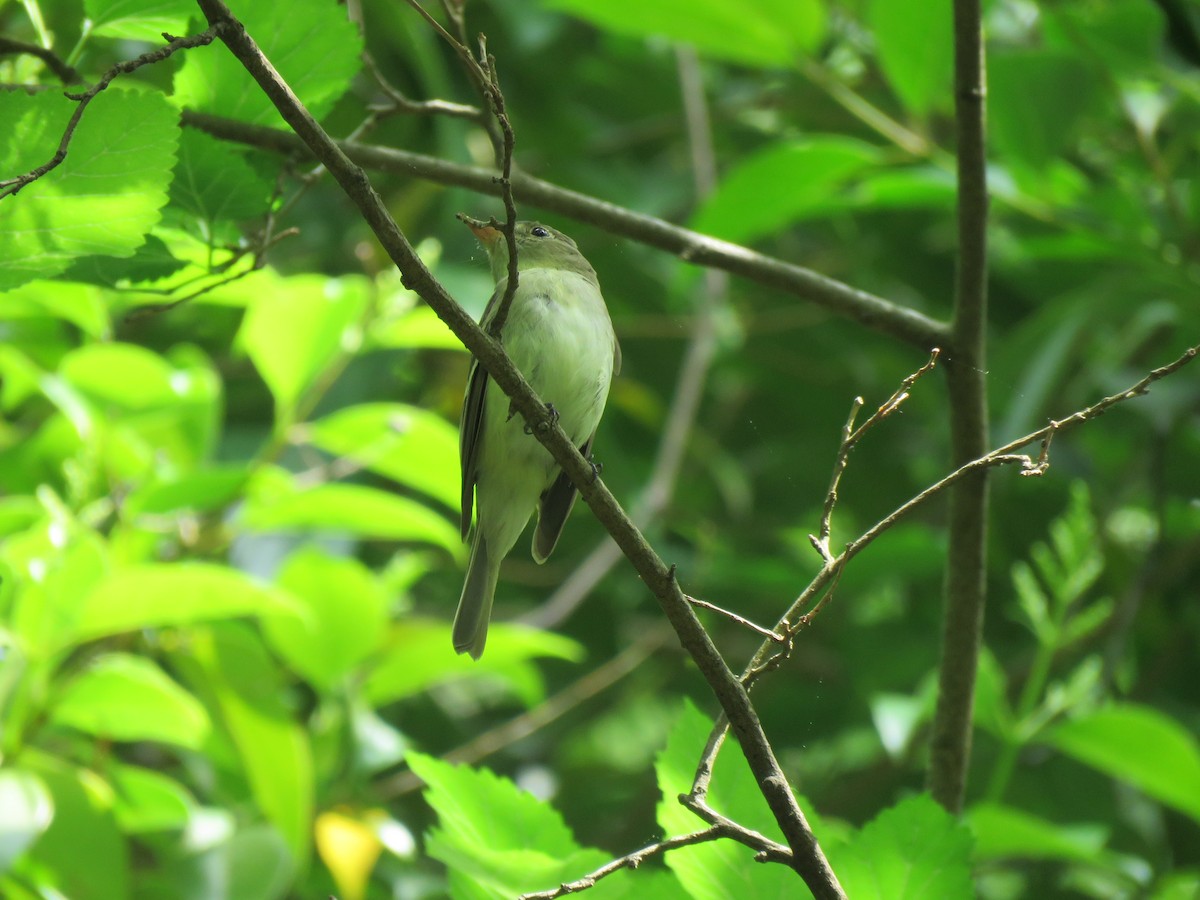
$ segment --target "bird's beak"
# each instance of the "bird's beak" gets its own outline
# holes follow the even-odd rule
[[[489,251],[495,243],[503,237],[503,231],[489,224],[459,212],[457,218],[469,227],[476,237]]]

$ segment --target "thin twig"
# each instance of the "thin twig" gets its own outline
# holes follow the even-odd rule
[[[390,104],[373,106],[369,109],[376,119],[380,119],[399,114],[434,115],[442,115],[479,122],[483,119],[483,111],[477,107],[438,99],[422,101],[412,100],[386,79],[372,55],[364,49],[362,56],[364,66],[374,80],[377,86],[388,98]]]
[[[503,94],[499,84],[495,58],[487,51],[486,35],[479,35],[478,60],[465,42],[466,27],[462,11],[453,9],[449,3],[443,4],[447,14],[456,25],[462,38],[453,36],[416,0],[406,0],[456,52],[472,80],[480,90],[500,131],[498,136],[490,129],[500,174],[495,180],[499,186],[506,216],[504,224],[492,220],[493,227],[498,227],[504,235],[507,247],[507,275],[504,292],[489,323],[489,335],[495,339],[500,339],[514,297],[519,285],[518,251],[515,233],[517,218],[512,182],[512,170],[515,136],[506,108]]]
[[[65,97],[79,102],[68,122],[56,152],[50,160],[27,173],[0,181],[0,199],[17,193],[26,186],[47,174],[58,166],[66,159],[70,143],[88,105],[101,92],[118,76],[130,73],[143,66],[163,61],[179,50],[203,46],[212,42],[219,34],[219,26],[213,26],[198,35],[180,38],[163,35],[170,42],[164,47],[145,53],[135,59],[121,62],[109,69],[96,84],[86,91],[77,93],[66,92]]]
[[[704,830],[656,842],[627,855],[613,860],[584,877],[572,882],[562,884],[557,888],[545,891],[521,894],[518,900],[551,900],[592,888],[601,879],[625,868],[636,869],[647,859],[678,848],[712,841],[726,836],[721,828],[713,826]]]
[[[809,539],[826,564],[832,562],[832,557],[828,544],[831,531],[831,519],[837,500],[840,481],[848,464],[850,453],[866,433],[880,421],[893,413],[908,397],[912,388],[919,379],[934,367],[940,354],[940,349],[935,348],[931,351],[929,360],[921,367],[903,379],[899,388],[860,426],[855,428],[856,417],[864,404],[863,398],[857,397],[852,403],[851,410],[842,432],[842,441],[835,459],[831,480],[824,505],[817,536],[809,534]]]
[[[786,643],[786,637],[761,626],[737,614],[709,602],[684,594],[685,598],[692,604],[717,613],[733,621],[742,626],[778,643]]]

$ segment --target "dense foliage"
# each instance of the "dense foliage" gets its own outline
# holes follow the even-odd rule
[[[673,801],[686,788],[717,707],[634,572],[618,562],[569,614],[555,592],[604,534],[581,503],[549,565],[535,568],[519,544],[503,573],[493,634],[480,664],[452,654],[448,628],[462,573],[456,426],[468,358],[454,337],[408,290],[338,189],[306,156],[213,137],[180,112],[285,127],[241,66],[219,41],[181,50],[119,77],[85,106],[62,163],[0,202],[0,890],[8,898],[509,897],[572,880],[641,845],[703,824]],[[966,814],[958,821],[922,794],[940,631],[946,508],[934,500],[855,559],[784,665],[755,688],[757,710],[845,889],[856,897],[1195,897],[1200,885],[1200,398],[1194,369],[1054,440],[1042,478],[993,473],[988,607]],[[950,311],[955,255],[951,3],[895,0],[496,0],[466,3],[468,30],[487,34],[516,134],[516,165],[556,184],[769,253],[941,319]],[[1183,2],[994,0],[987,5],[992,274],[988,377],[995,445],[1115,393],[1177,356],[1200,335],[1199,18]],[[929,354],[783,292],[735,278],[714,285],[687,263],[614,233],[522,206],[573,235],[599,272],[625,356],[595,448],[606,482],[629,509],[646,503],[683,359],[702,341],[714,351],[676,485],[645,530],[689,594],[771,626],[821,565],[812,547],[842,427],[856,394],[874,410]],[[230,5],[312,113],[336,136],[350,135],[388,97],[373,72],[412,99],[481,103],[451,50],[409,5],[376,1],[239,2]],[[88,85],[116,65],[204,27],[186,0],[28,0],[0,5],[0,183],[50,161],[76,108],[52,62],[11,42],[49,49]],[[946,396],[935,371],[853,451],[834,516],[833,546],[846,543],[948,470]],[[440,281],[477,316],[492,289],[482,255],[453,213],[503,214],[498,201],[410,174],[372,172],[372,181]],[[730,841],[678,849],[599,883],[596,897],[797,897],[797,875]],[[493,148],[470,117],[383,113],[358,140],[489,167]],[[720,180],[699,197],[680,81],[680,45],[699,55]],[[779,839],[742,758],[731,746],[718,761],[712,805],[742,824]],[[703,618],[736,671],[761,636],[708,611]]]

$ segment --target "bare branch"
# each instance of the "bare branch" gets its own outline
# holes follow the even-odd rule
[[[625,868],[636,869],[648,858],[682,847],[712,841],[726,836],[720,828],[714,826],[703,830],[657,842],[625,856],[615,859],[586,876],[573,882],[565,883],[554,889],[546,891],[522,894],[517,900],[551,900],[586,890],[595,886],[599,880]]]
[[[714,612],[777,643],[786,643],[786,637],[761,626],[737,614],[704,600],[685,594],[685,598],[694,605]]]
[[[77,71],[61,59],[52,51],[44,47],[15,40],[0,35],[0,56],[20,54],[35,56],[54,72],[57,77],[65,84],[70,84],[81,80]]]

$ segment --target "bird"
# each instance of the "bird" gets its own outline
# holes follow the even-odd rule
[[[542,565],[555,547],[577,495],[576,487],[512,408],[509,399],[478,362],[472,358],[460,421],[461,503],[461,534],[464,542],[471,531],[473,506],[476,516],[467,572],[452,629],[454,650],[478,660],[484,651],[501,562],[514,546],[536,509],[537,519],[531,547],[533,560]],[[564,432],[588,459],[613,378],[621,368],[621,352],[595,271],[569,236],[537,221],[518,221],[514,230],[519,280],[500,338],[505,351],[536,393],[551,408]],[[494,219],[488,223],[459,214],[487,252],[495,287],[479,323],[486,330],[491,324],[507,288],[509,250],[505,235]]]

